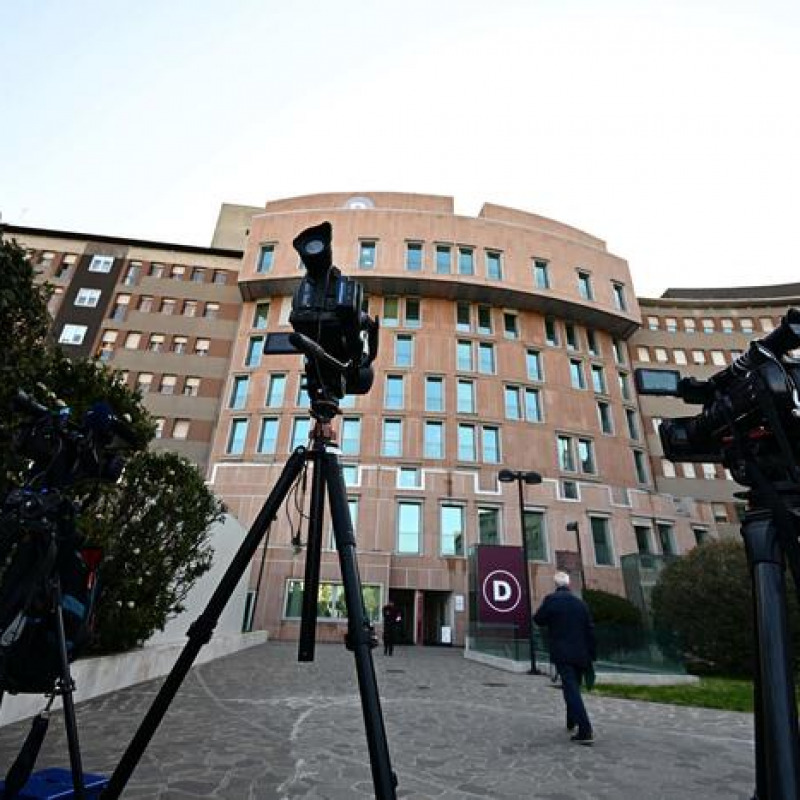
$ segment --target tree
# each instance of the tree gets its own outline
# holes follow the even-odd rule
[[[104,552],[95,636],[95,649],[104,652],[124,650],[140,645],[157,630],[162,630],[170,616],[183,610],[182,602],[197,579],[210,568],[213,552],[208,543],[208,528],[223,517],[222,505],[208,489],[196,467],[179,455],[169,452],[137,454],[128,464],[117,491],[105,493],[91,518],[86,519],[84,526],[89,539],[103,547]]]
[[[14,467],[9,445],[12,427],[11,400],[18,388],[31,392],[35,389],[37,382],[47,375],[49,359],[52,348],[48,338],[50,320],[47,309],[49,290],[34,283],[34,270],[21,247],[14,242],[0,239],[0,491],[4,496],[10,471]]]

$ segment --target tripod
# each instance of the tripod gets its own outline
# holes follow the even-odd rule
[[[207,606],[187,632],[188,641],[135,734],[102,795],[103,800],[113,800],[119,797],[201,648],[210,638],[223,610],[294,483],[307,463],[313,463],[310,516],[298,657],[300,661],[313,661],[325,495],[328,497],[348,613],[347,647],[354,655],[371,766],[375,795],[378,800],[395,800],[396,777],[392,771],[371,651],[377,641],[364,607],[355,552],[355,539],[349,512],[344,481],[336,449],[331,421],[338,412],[338,404],[328,401],[311,403],[311,412],[314,419],[310,448],[300,447],[294,450]]]
[[[52,523],[42,523],[50,540],[44,553],[34,544],[34,564],[30,564],[26,553],[19,554],[9,569],[18,575],[8,576],[13,584],[18,577],[21,588],[26,569],[33,565],[34,573],[28,579],[33,588],[42,580],[47,588],[46,598],[47,608],[44,614],[44,624],[53,629],[49,633],[54,636],[58,655],[58,675],[45,693],[49,698],[45,710],[34,718],[31,729],[19,754],[6,774],[3,798],[9,800],[16,797],[31,775],[49,725],[49,710],[56,697],[61,695],[75,800],[81,800],[85,797],[84,778],[73,694],[76,687],[71,676],[66,632],[63,615],[64,603],[60,573],[62,556],[59,549],[58,536]],[[74,534],[74,522],[71,505],[56,494],[29,504],[44,517],[48,510],[57,513],[66,511],[67,527]],[[14,637],[26,637],[25,627],[32,624],[30,620],[25,621],[22,610],[5,630],[4,637],[13,648]],[[8,665],[0,663],[0,702],[5,690],[19,688],[20,673],[8,675]],[[17,597],[30,596],[31,589],[20,588]],[[22,690],[29,693],[34,690],[26,685]],[[45,654],[38,652],[40,659]]]

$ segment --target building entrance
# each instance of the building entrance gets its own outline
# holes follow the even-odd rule
[[[389,594],[389,598],[395,605],[399,609],[402,616],[402,623],[398,637],[397,644],[414,644],[414,622],[415,618],[414,609],[414,596],[415,594],[413,589],[390,589]]]
[[[422,631],[423,645],[433,645],[452,644],[453,638],[453,616],[450,599],[452,593],[441,591],[423,591],[423,620]]]

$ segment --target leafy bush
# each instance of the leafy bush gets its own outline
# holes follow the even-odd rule
[[[198,578],[210,568],[213,552],[207,541],[209,526],[222,518],[222,506],[206,486],[198,469],[184,458],[173,453],[140,453],[129,462],[117,491],[106,493],[95,509],[96,515],[85,522],[87,538],[103,547],[105,556],[100,573],[100,591],[95,628],[95,650],[101,652],[123,651],[140,645],[157,630],[162,630],[169,618],[183,610],[182,602]]]
[[[582,597],[589,607],[596,626],[625,626],[640,629],[643,625],[641,614],[638,608],[626,598],[605,591],[594,589],[584,589]]]
[[[695,671],[732,675],[752,675],[755,653],[751,580],[743,544],[736,539],[706,543],[668,565],[663,572],[653,594],[653,611],[656,626],[671,629],[680,636],[685,654]],[[800,629],[795,588],[790,584],[787,593],[794,651],[800,654]]]

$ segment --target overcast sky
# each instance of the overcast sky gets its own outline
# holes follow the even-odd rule
[[[486,201],[528,210],[573,225],[606,240],[611,251],[629,261],[638,293],[653,297],[668,286],[739,285],[800,281],[796,243],[800,184],[800,4],[795,0],[485,0],[250,0],[96,0],[0,0],[0,155],[0,213],[8,223],[208,246],[221,202],[261,205],[270,199],[324,191],[411,191],[455,196],[457,213],[475,215]]]

